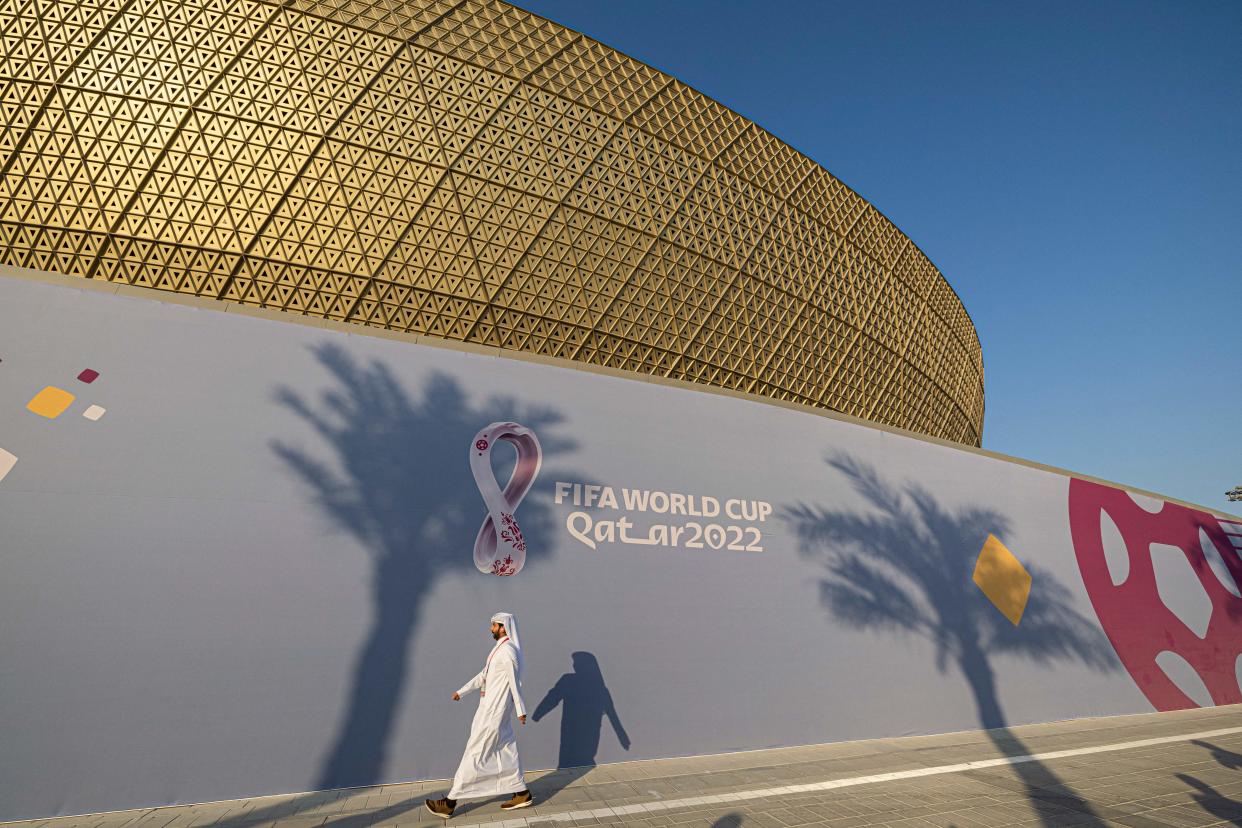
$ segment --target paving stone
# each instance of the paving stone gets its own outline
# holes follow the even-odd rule
[[[837,828],[997,828],[1011,826],[1114,828],[1191,828],[1221,824],[1242,825],[1242,732],[1190,739],[1187,735],[1242,726],[1242,706],[1202,710],[1062,722],[993,731],[891,739],[530,773],[527,777],[538,804],[517,817],[499,810],[502,798],[463,804],[447,828],[556,828],[620,826],[643,828],[793,828],[828,825]],[[435,780],[188,806],[145,809],[5,824],[2,828],[440,828],[442,821],[422,809],[423,798],[443,796],[448,782]],[[1008,763],[1012,758],[1176,736],[1174,741],[1110,751]],[[1007,763],[943,773],[943,768],[961,763],[1000,760]],[[859,783],[860,778],[895,773],[899,778]],[[920,769],[936,771],[935,775],[900,776]],[[813,786],[798,792],[778,790],[789,786]]]

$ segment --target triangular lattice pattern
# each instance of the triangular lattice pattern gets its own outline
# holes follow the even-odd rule
[[[929,260],[878,211],[826,171],[745,119],[681,83],[596,42],[497,0],[0,0],[0,261],[7,264],[204,296],[395,330],[526,351],[727,388],[834,410],[960,442],[979,444],[983,417],[983,373],[979,341],[962,304]]]

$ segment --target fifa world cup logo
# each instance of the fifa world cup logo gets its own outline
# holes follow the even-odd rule
[[[473,551],[475,566],[483,573],[504,576],[515,575],[523,567],[526,556],[526,543],[514,515],[520,503],[535,481],[541,466],[541,447],[533,431],[517,423],[502,422],[489,424],[476,435],[470,448],[470,464],[472,473],[488,511],[477,536]],[[500,440],[513,445],[517,452],[517,460],[512,473],[502,491],[496,479],[491,463],[491,450]]]

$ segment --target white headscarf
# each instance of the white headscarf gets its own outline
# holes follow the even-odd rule
[[[517,652],[518,679],[521,680],[524,664],[524,659],[516,619],[512,613],[502,611],[492,615],[491,622],[503,624],[507,636]]]

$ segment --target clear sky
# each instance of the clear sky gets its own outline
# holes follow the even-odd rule
[[[518,0],[519,6],[578,30],[676,77],[754,121],[828,169],[880,209],[932,259],[960,295],[978,330],[984,352],[986,413],[983,447],[1242,514],[1223,492],[1242,483],[1242,2],[864,2],[713,0]]]

